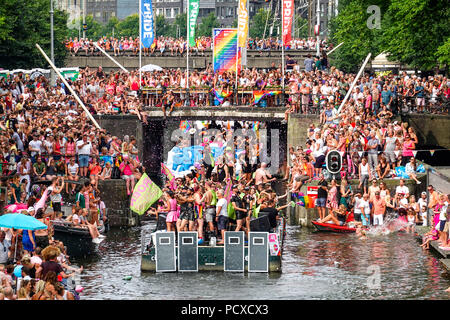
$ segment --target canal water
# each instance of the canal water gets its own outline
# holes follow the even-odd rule
[[[450,277],[440,265],[439,259],[429,252],[424,252],[413,235],[403,233],[375,236],[371,235],[367,240],[358,240],[356,236],[351,234],[324,234],[288,225],[282,264],[283,272],[279,274],[240,274],[217,272],[183,273],[140,273],[141,232],[150,232],[154,227],[153,223],[145,222],[144,226],[127,229],[113,229],[109,232],[105,241],[99,245],[98,252],[87,259],[73,260],[75,264],[85,266],[80,278],[84,291],[82,295],[83,300],[103,299],[137,300],[184,299],[227,299],[231,300],[248,299],[441,299],[450,299],[450,293],[443,291],[450,286]],[[123,280],[127,276],[132,276],[132,280]]]

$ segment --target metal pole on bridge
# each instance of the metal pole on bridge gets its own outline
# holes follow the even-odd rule
[[[97,128],[97,129],[101,129],[101,128],[97,122],[81,100],[70,85],[68,83],[55,66],[50,59],[38,44],[36,43],[35,45],[50,65],[55,72],[60,78],[65,85],[69,90],[86,113],[91,121],[92,121]]]
[[[104,54],[112,61],[117,65],[124,71],[128,73],[130,72],[125,68],[117,61],[113,58],[105,51],[95,42],[94,41],[94,46],[98,49]]]
[[[341,42],[340,44],[328,52],[327,55],[329,55],[342,45],[344,42]]]
[[[347,93],[338,110],[338,114],[340,114],[342,108],[345,104],[349,97],[356,83],[363,71],[371,56],[371,53],[369,53],[366,58],[357,75],[351,85]]]

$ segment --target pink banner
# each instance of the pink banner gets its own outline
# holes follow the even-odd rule
[[[294,10],[294,0],[283,0],[283,23],[282,28],[283,40],[283,44],[286,45],[290,45],[291,37],[292,25],[292,21]]]

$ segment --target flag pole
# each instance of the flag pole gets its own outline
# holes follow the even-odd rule
[[[363,71],[371,56],[371,53],[369,53],[366,58],[361,67],[359,71],[351,85],[344,98],[338,110],[338,115],[340,114],[341,110],[345,104],[351,93],[355,85]]]
[[[142,47],[142,6],[141,1],[143,0],[139,0],[139,89],[141,88],[142,78],[142,70],[141,72],[142,64],[142,57],[141,55]]]
[[[284,5],[283,0],[282,1],[281,9],[282,13],[282,19],[281,23],[282,27],[281,29],[282,33],[281,32],[282,42],[282,84],[283,96],[284,98],[285,82],[285,62],[284,49],[285,45],[284,40]]]
[[[238,103],[238,72],[239,54],[239,43],[238,30],[237,28],[236,37],[236,68],[235,85],[236,91],[235,100],[235,104],[237,107]],[[239,25],[239,13],[238,15],[238,27]]]
[[[98,49],[117,65],[124,71],[128,73],[130,72],[125,68],[117,61],[113,58],[105,51],[95,42],[94,41],[94,46]]]
[[[50,65],[52,68],[60,78],[64,84],[69,90],[80,105],[84,111],[85,111],[89,118],[94,124],[97,128],[97,129],[101,129],[101,128],[97,122],[81,100],[73,89],[67,82],[66,80],[57,69],[56,67],[38,44],[36,43],[35,45]]]
[[[187,57],[186,66],[186,86],[187,98],[188,106],[190,106],[190,102],[189,85],[189,51],[190,31],[189,23],[190,19],[190,1],[188,0],[187,3],[187,36],[186,43],[187,41],[187,46],[186,59]]]

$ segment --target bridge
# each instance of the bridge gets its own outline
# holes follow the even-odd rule
[[[100,65],[107,72],[120,69],[117,65],[112,62],[109,58],[102,54],[98,56],[86,56],[85,53],[78,52],[75,56],[68,55],[65,64],[66,67],[83,67],[96,68]],[[260,69],[265,68],[269,68],[274,62],[277,67],[281,62],[282,50],[271,50],[265,51],[251,50],[247,50],[247,67]],[[162,54],[156,51],[152,56],[148,57],[142,56],[142,65],[151,64],[157,65],[163,68],[175,68],[186,69],[186,56],[172,56],[168,50]],[[204,69],[212,64],[212,50],[206,50],[203,55],[200,53],[194,53],[189,55],[189,67],[192,69]],[[125,55],[116,57],[112,51],[106,51],[128,70],[139,69],[139,56],[131,53],[126,53]],[[315,51],[311,50],[287,50],[284,54],[289,55],[303,68],[303,62],[308,54],[315,55]]]
[[[219,106],[217,107],[203,107],[199,108],[191,107],[183,107],[175,108],[170,115],[166,118],[168,121],[173,120],[220,120],[224,121],[228,120],[243,121],[282,121],[285,116],[285,108],[281,107],[266,108],[247,106],[228,107],[224,108]],[[163,120],[164,116],[161,108],[151,107],[146,107],[145,110],[148,117],[151,121]]]

